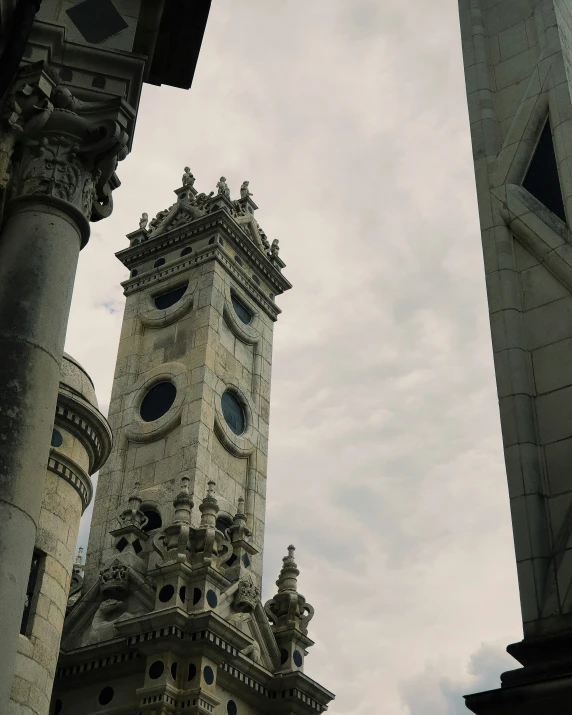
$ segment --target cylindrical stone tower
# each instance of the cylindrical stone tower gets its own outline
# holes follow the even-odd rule
[[[91,501],[92,487],[90,476],[101,467],[108,457],[111,447],[111,432],[107,421],[99,411],[93,383],[83,368],[66,354],[62,362],[57,405],[46,479],[20,634],[10,705],[11,715],[47,715],[55,672],[73,565],[75,549],[81,515]]]

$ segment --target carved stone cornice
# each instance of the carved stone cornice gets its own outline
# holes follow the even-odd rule
[[[15,138],[9,187],[9,203],[31,201],[48,203],[64,211],[76,221],[80,230],[83,247],[89,238],[89,221],[97,221],[110,215],[113,207],[112,192],[120,183],[115,173],[116,163],[127,155],[128,135],[125,128],[134,111],[120,98],[99,102],[84,102],[73,95],[67,87],[58,84],[44,62],[23,68],[11,93],[9,110],[5,120]]]

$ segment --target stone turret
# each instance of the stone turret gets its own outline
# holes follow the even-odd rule
[[[79,563],[74,569],[74,555],[81,516],[91,500],[93,490],[90,476],[104,464],[111,450],[111,432],[107,422],[100,412],[92,381],[82,367],[70,355],[65,355],[61,366],[59,391],[45,485],[23,617],[13,682],[11,706],[18,715],[47,715],[72,576],[71,591],[73,596],[81,589],[82,575]]]

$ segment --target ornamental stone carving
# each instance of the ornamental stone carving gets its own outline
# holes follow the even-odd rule
[[[254,195],[250,192],[249,187],[249,181],[244,181],[241,186],[240,191],[241,200],[242,199],[244,199],[248,197]]]
[[[247,577],[238,582],[238,587],[235,593],[233,604],[233,608],[240,613],[251,613],[253,612],[260,597],[260,591],[256,586],[251,577]]]
[[[98,102],[84,102],[75,97],[66,86],[56,84],[44,63],[37,63],[22,71],[13,90],[12,109],[8,122],[16,139],[13,154],[13,169],[10,182],[9,195],[11,201],[32,200],[45,201],[71,214],[80,224],[85,244],[89,235],[89,221],[97,221],[110,215],[113,207],[112,191],[121,184],[115,174],[116,164],[128,154],[128,136],[124,129],[133,110],[121,99]]]
[[[226,182],[226,177],[222,176],[217,184],[217,194],[222,195],[230,199],[230,191],[228,186]]]
[[[189,167],[184,167],[184,174],[182,178],[182,187],[193,187],[195,180],[195,178],[191,171]]]
[[[313,617],[314,613],[313,607],[307,603],[305,597],[297,591],[297,578],[299,571],[294,559],[295,546],[289,545],[288,550],[288,555],[283,558],[283,566],[276,584],[279,592],[265,604],[264,608],[275,632],[281,630],[297,630],[306,636],[308,629],[308,624]]]

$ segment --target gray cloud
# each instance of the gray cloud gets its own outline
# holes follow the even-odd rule
[[[424,697],[443,713],[463,711],[461,695],[486,683],[462,667],[473,657],[474,667],[497,675],[503,668],[488,649],[477,651],[479,643],[511,642],[520,638],[520,618],[488,325],[456,7],[446,0],[381,3],[362,0],[291,0],[283,3],[216,1],[212,11],[192,92],[146,86],[143,93],[134,150],[121,168],[114,216],[93,227],[92,239],[81,258],[66,348],[91,372],[104,410],[109,400],[121,320],[123,267],[114,258],[143,211],[153,214],[171,204],[184,166],[190,164],[200,190],[211,190],[223,172],[235,195],[242,180],[250,179],[261,223],[271,238],[278,238],[294,289],[278,299],[283,311],[275,330],[264,593],[271,594],[287,544],[294,541],[301,570],[300,589],[317,609],[309,634],[316,642],[307,661],[307,673],[337,693],[332,715],[400,715],[406,706],[416,715]],[[88,526],[85,518],[79,542],[85,543]]]

